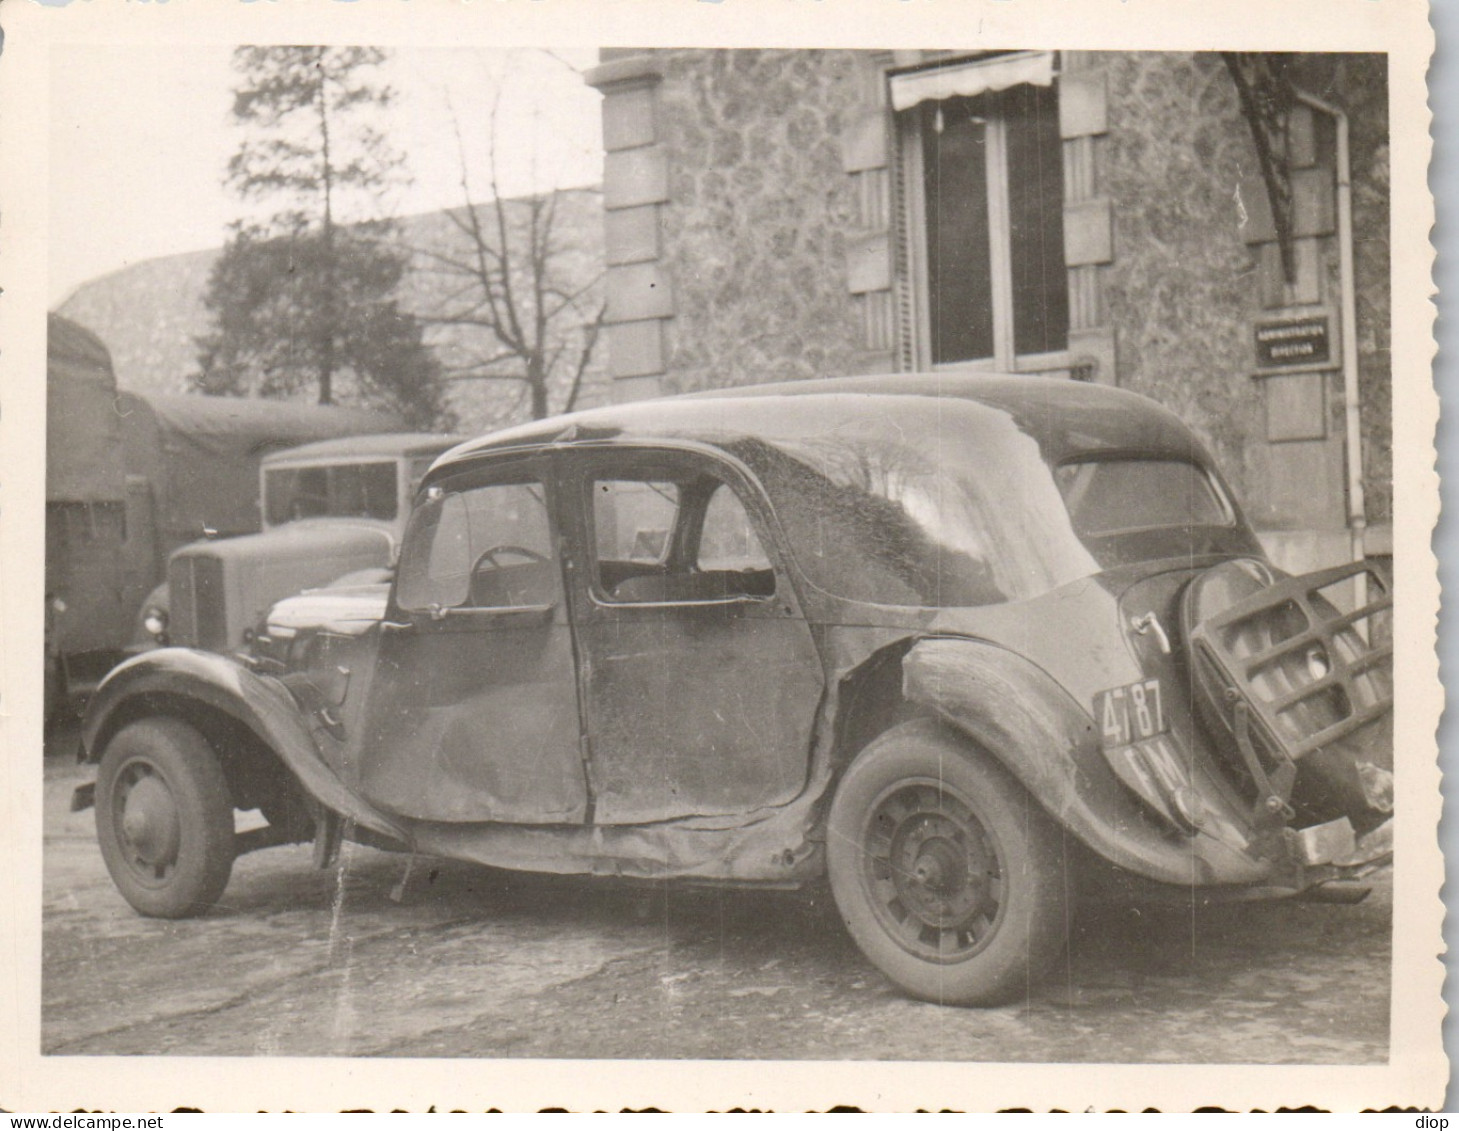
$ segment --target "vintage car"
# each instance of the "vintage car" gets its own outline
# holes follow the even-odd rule
[[[1391,656],[1386,578],[1364,562],[1294,579],[1272,568],[1203,446],[1173,414],[1127,391],[1028,377],[906,375],[774,385],[606,408],[518,427],[456,447],[433,465],[419,492],[392,583],[335,587],[282,600],[238,656],[169,648],[132,660],[109,676],[84,720],[83,757],[101,765],[93,790],[101,850],[122,895],[146,916],[202,914],[222,893],[238,851],[312,839],[322,865],[342,839],[512,869],[780,888],[828,883],[848,930],[870,960],[908,994],[949,1003],[995,1003],[1020,994],[1058,956],[1073,895],[1274,897],[1352,881],[1391,859]],[[269,824],[236,834],[235,811],[254,808]]]
[[[172,643],[223,652],[240,646],[269,607],[281,598],[362,570],[385,576],[393,562],[416,488],[434,459],[466,437],[427,433],[382,433],[328,439],[269,454],[260,461],[257,484],[262,531],[247,536],[198,540],[175,550],[168,559],[167,578],[142,604],[130,651],[136,653]]]

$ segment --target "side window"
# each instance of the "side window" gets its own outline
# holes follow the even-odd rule
[[[600,562],[662,563],[667,558],[669,541],[679,508],[679,487],[673,482],[643,480],[606,479],[595,481],[593,488],[593,516],[597,557]]]
[[[409,461],[408,470],[408,480],[406,498],[413,499],[425,476],[437,457],[433,456],[414,457]]]
[[[506,608],[539,606],[555,602],[558,590],[558,571],[544,489],[538,482],[493,485],[445,494],[420,506],[411,521],[401,559],[396,601],[402,609],[416,611],[458,608]]]
[[[699,570],[768,571],[771,566],[742,502],[727,485],[719,485],[712,494],[705,512],[696,564]]]
[[[733,490],[714,476],[689,472],[682,478],[602,478],[591,482],[595,550],[594,576],[598,595],[612,602],[634,604],[694,603],[774,594],[774,574],[745,509]]]
[[[336,471],[331,493],[332,497],[331,514],[353,517],[369,517],[384,520],[394,519],[398,507],[396,467],[394,463],[377,462],[339,467]]]
[[[127,541],[126,505],[117,501],[96,503],[52,503],[47,505],[48,521],[56,520],[63,524],[65,538],[79,544],[89,542],[106,543]]]

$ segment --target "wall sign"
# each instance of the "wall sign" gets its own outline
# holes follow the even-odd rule
[[[1329,318],[1325,315],[1257,322],[1254,328],[1257,368],[1266,370],[1315,365],[1330,362],[1332,355]]]

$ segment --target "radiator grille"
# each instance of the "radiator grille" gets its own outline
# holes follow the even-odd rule
[[[208,554],[183,554],[174,557],[169,568],[170,609],[169,622],[171,640],[175,644],[221,651],[227,648],[227,613],[222,560]]]

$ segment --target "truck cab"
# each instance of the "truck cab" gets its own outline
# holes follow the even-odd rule
[[[262,530],[255,534],[222,540],[205,539],[182,547],[170,556],[165,584],[150,595],[140,614],[132,650],[139,652],[170,643],[222,652],[245,647],[248,634],[275,601],[305,589],[321,586],[347,575],[383,579],[391,568],[416,487],[435,458],[460,441],[458,436],[427,433],[389,433],[320,441],[266,456],[261,463],[258,478]]]

